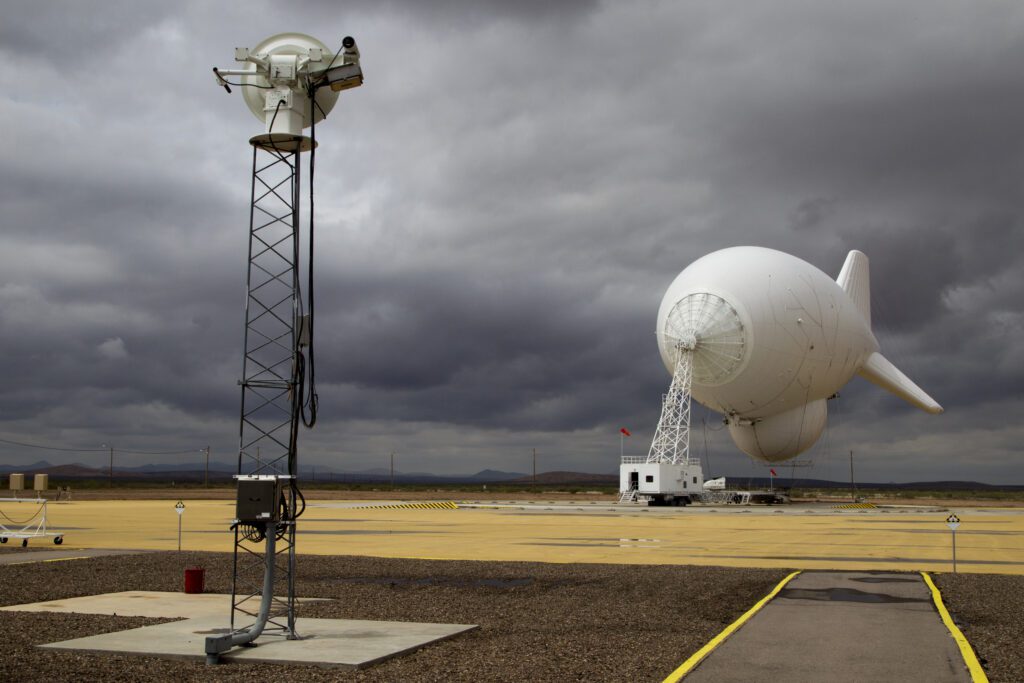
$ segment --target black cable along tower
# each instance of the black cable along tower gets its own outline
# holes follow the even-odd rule
[[[329,113],[340,91],[363,84],[358,50],[352,37],[344,38],[341,51],[333,56],[324,44],[304,34],[286,33],[270,37],[253,49],[235,48],[235,59],[247,66],[240,70],[213,70],[218,83],[231,93],[230,85],[240,86],[251,111],[266,124],[266,132],[249,139],[253,149],[246,307],[238,456],[236,509],[230,634],[206,637],[207,664],[213,664],[234,646],[253,646],[262,633],[296,640],[294,591],[296,523],[305,505],[299,486],[297,447],[299,423],[312,427],[316,421],[317,404],[313,347],[313,178],[315,158],[315,124]],[[309,151],[308,309],[304,310],[300,280],[300,235],[299,224],[301,152]],[[241,77],[240,84],[227,81],[230,77]],[[308,126],[311,136],[301,134]]]

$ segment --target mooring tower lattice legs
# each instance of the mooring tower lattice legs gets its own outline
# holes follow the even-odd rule
[[[677,353],[675,371],[668,391],[663,398],[662,411],[647,459],[647,463],[689,464],[689,444],[693,350],[680,347],[676,348]]]

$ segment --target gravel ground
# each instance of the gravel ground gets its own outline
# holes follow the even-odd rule
[[[212,669],[203,664],[139,657],[104,656],[39,650],[33,645],[158,623],[161,619],[13,612],[0,615],[0,680],[240,680],[286,675],[308,680],[377,681],[658,681],[771,589],[788,572],[705,567],[426,561],[355,557],[300,556],[298,592],[301,596],[335,598],[334,602],[305,605],[299,616],[480,624],[480,629],[359,672],[309,667],[227,663]],[[230,555],[210,553],[154,553],[61,562],[0,566],[0,604],[7,605],[126,590],[180,590],[184,566],[204,565],[208,592],[229,591]],[[976,650],[992,682],[1024,681],[1024,651],[1019,642],[1024,629],[1024,576],[941,574],[934,576],[952,615]]]
[[[1024,647],[1021,640],[1024,635],[1024,576],[958,573],[932,575],[942,594],[944,603],[956,623],[973,647],[991,682],[1024,682]]]
[[[297,592],[300,596],[336,598],[331,602],[303,606],[300,616],[479,624],[477,630],[358,672],[310,667],[227,663],[212,669],[203,664],[137,657],[108,656],[41,651],[33,645],[156,623],[166,620],[121,617],[9,612],[0,617],[0,680],[246,680],[289,675],[305,680],[398,681],[660,681],[691,654],[751,606],[786,575],[786,571],[672,566],[641,566],[406,560],[377,558],[300,556]],[[229,591],[230,555],[209,553],[155,553],[62,562],[0,566],[0,604],[8,605],[125,590],[181,590],[184,565],[204,565],[208,592]]]

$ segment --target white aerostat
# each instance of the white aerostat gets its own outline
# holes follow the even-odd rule
[[[723,415],[736,446],[752,457],[772,464],[789,459],[811,447],[823,432],[827,418],[827,401],[857,374],[929,413],[942,413],[942,407],[884,357],[871,330],[868,258],[860,251],[851,251],[836,281],[817,268],[793,256],[770,249],[749,246],[724,249],[699,258],[679,274],[668,289],[659,308],[657,338],[662,359],[672,378],[650,451],[647,457],[623,456],[620,471],[621,501],[645,499],[655,504],[688,504],[707,490],[700,464],[689,452],[690,397]]]
[[[692,397],[702,404],[725,415],[731,436],[739,448],[752,457],[769,462],[779,462],[796,456],[818,441],[827,421],[827,400],[858,374],[928,413],[942,413],[942,407],[882,355],[871,328],[868,258],[860,251],[851,251],[835,281],[813,265],[783,252],[757,247],[735,247],[714,252],[695,261],[678,275],[662,299],[657,322],[659,351],[670,373],[675,373],[679,346],[692,346]]]

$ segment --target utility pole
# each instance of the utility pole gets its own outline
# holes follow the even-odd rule
[[[856,503],[857,499],[854,475],[853,452],[854,451],[850,450],[850,474],[851,488],[852,502]]]
[[[390,457],[390,471],[391,489],[394,490],[394,452],[391,452]]]
[[[104,443],[100,446],[109,448],[109,458],[108,481],[108,486],[111,487],[113,486],[113,464],[114,446]]]
[[[205,453],[205,460],[204,483],[204,487],[208,489],[209,483],[209,464],[210,446],[208,445],[203,449]]]
[[[537,484],[536,469],[536,448],[533,448],[533,485],[535,488]]]

